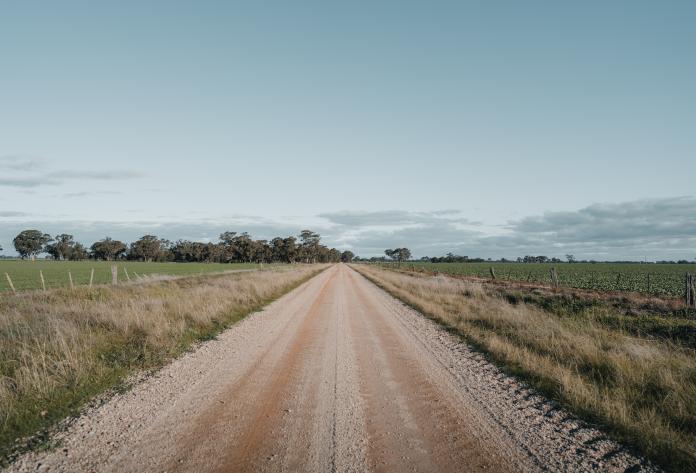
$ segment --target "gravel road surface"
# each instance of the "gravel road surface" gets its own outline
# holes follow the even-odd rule
[[[552,471],[655,471],[650,466],[596,430],[583,424],[521,383],[504,374],[455,337],[382,291],[350,268],[339,263],[273,303],[135,385],[132,389],[88,410],[55,437],[59,446],[51,451],[25,454],[8,471],[125,472],[359,472]]]

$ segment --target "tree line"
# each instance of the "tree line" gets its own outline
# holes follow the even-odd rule
[[[152,235],[146,235],[129,244],[107,237],[94,243],[88,248],[75,240],[72,234],[59,234],[54,237],[38,230],[31,229],[20,232],[13,240],[14,247],[22,259],[35,259],[37,255],[45,253],[55,260],[81,260],[90,259],[111,261],[120,260],[131,260],[149,262],[263,263],[308,263],[351,262],[355,256],[350,250],[342,251],[322,245],[320,235],[310,230],[303,230],[298,236],[276,237],[269,241],[253,239],[247,232],[240,233],[229,231],[220,234],[218,243],[205,243],[180,239],[174,242]]]

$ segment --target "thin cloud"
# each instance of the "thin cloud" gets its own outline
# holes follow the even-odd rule
[[[5,155],[0,157],[0,168],[16,171],[33,171],[44,167],[45,163],[44,159],[36,157],[24,155]]]
[[[106,180],[123,180],[136,179],[144,177],[146,176],[140,172],[125,170],[95,171],[71,170],[62,170],[49,173],[48,177],[56,179],[83,179]]]
[[[23,212],[15,211],[0,211],[0,217],[8,218],[15,217],[25,217],[29,215],[29,214]]]
[[[120,195],[124,193],[117,191],[103,190],[105,191],[91,191],[73,192],[60,194],[55,197],[72,198],[77,198],[98,195]]]
[[[6,177],[4,178],[0,178],[0,186],[7,187],[27,188],[31,188],[48,185],[57,185],[59,182],[52,178],[40,177]]]
[[[59,185],[66,181],[78,179],[104,181],[130,180],[146,177],[143,173],[137,171],[125,169],[103,170],[67,169],[45,170],[47,161],[46,159],[25,155],[6,155],[0,157],[0,169],[2,173],[0,180],[0,187],[12,187],[25,189]]]
[[[464,224],[472,224],[472,222],[461,215],[461,211],[453,210],[440,210],[429,212],[418,212],[398,210],[388,210],[384,211],[346,211],[330,212],[319,214],[318,216],[325,219],[334,224],[355,227],[388,226],[415,225],[427,225],[437,223],[451,223],[456,222]]]

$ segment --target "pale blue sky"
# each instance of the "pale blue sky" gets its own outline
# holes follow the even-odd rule
[[[86,243],[106,233],[126,240],[150,230],[170,238],[213,239],[221,228],[255,232],[260,238],[309,226],[325,234],[328,243],[369,255],[381,252],[381,246],[411,245],[419,256],[453,251],[471,255],[512,257],[534,251],[549,254],[572,252],[589,257],[695,257],[696,249],[696,3],[687,1],[485,2],[164,2],[0,2],[0,242],[7,255],[15,229],[33,225],[51,233],[67,230]],[[584,234],[575,224],[604,230]]]

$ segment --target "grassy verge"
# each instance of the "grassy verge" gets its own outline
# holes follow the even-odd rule
[[[395,296],[428,316],[453,329],[509,372],[524,379],[541,391],[581,417],[601,426],[616,438],[671,471],[696,471],[696,357],[689,338],[671,339],[671,330],[659,329],[660,336],[640,339],[635,333],[645,334],[646,328],[655,332],[660,323],[644,314],[632,319],[623,313],[612,320],[611,314],[600,302],[592,313],[592,306],[572,308],[572,303],[541,307],[546,303],[543,298],[525,303],[522,297],[511,299],[494,287],[487,287],[482,283],[448,277],[399,272],[365,265],[353,265],[355,269]],[[687,327],[691,321],[683,320]]]
[[[323,266],[297,266],[245,273],[201,276],[128,285],[54,290],[43,293],[28,293],[0,298],[0,465],[8,462],[13,451],[40,446],[48,428],[67,416],[77,413],[87,400],[109,388],[116,387],[128,376],[140,370],[157,368],[186,350],[194,342],[209,339],[234,322],[253,312],[317,274]]]

